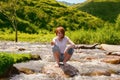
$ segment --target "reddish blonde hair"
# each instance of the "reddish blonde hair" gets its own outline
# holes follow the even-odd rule
[[[59,31],[63,34],[63,39],[65,34],[65,29],[61,26],[59,27],[57,27],[55,31],[56,34],[56,36]]]

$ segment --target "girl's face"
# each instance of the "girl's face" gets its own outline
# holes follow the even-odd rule
[[[62,32],[58,31],[57,35],[59,39],[62,39],[64,35],[63,34]]]

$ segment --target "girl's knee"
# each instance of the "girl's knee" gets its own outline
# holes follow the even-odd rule
[[[55,53],[56,52],[60,52],[59,47],[55,45],[52,47],[52,52]]]
[[[72,55],[74,51],[74,50],[75,49],[71,48],[69,49],[68,50],[68,54]]]

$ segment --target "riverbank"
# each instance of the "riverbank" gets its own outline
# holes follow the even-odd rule
[[[33,43],[21,42],[16,43],[14,42],[0,42],[0,50],[1,52],[18,53],[16,54],[25,53],[29,53],[36,54],[40,55],[41,59],[42,60],[33,60],[26,62],[19,63],[12,65],[15,67],[20,71],[20,74],[15,74],[8,78],[10,80],[119,80],[120,78],[120,69],[117,67],[120,67],[120,58],[118,54],[115,54],[113,56],[111,51],[110,52],[106,50],[96,48],[94,49],[75,49],[75,51],[71,59],[67,62],[68,64],[68,66],[64,71],[62,67],[58,68],[55,67],[55,60],[54,60],[50,44]],[[70,71],[74,71],[78,72],[73,76],[70,76]],[[24,70],[27,70],[32,73],[28,73]],[[92,46],[90,45],[83,45],[86,46]],[[67,75],[65,71],[66,69],[67,71]],[[111,46],[110,44],[110,46],[108,45],[110,48]],[[111,47],[113,48],[115,46]],[[108,48],[111,50],[112,50],[112,49]],[[107,54],[110,53],[111,52],[111,54]],[[71,69],[71,70],[69,69],[70,67]],[[115,53],[115,51],[113,52]],[[118,50],[117,52],[119,52]],[[3,78],[2,80],[4,80]]]

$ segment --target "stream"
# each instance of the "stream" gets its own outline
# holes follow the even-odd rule
[[[15,74],[11,76],[8,78],[0,79],[1,80],[120,80],[120,65],[119,63],[112,63],[113,59],[114,61],[119,61],[120,63],[120,59],[118,55],[117,54],[117,59],[115,55],[108,55],[106,54],[110,51],[107,51],[99,49],[75,49],[75,51],[71,58],[67,63],[75,68],[78,72],[77,74],[73,76],[69,76],[69,77],[64,74],[65,73],[60,72],[61,70],[62,69],[54,68],[54,65],[56,65],[56,63],[53,56],[51,48],[51,45],[47,43],[46,44],[38,43],[19,42],[16,43],[11,41],[12,42],[5,41],[7,42],[0,42],[0,52],[16,53],[17,54],[24,53],[28,53],[40,55],[41,59],[42,60],[31,60],[27,62],[17,63],[13,65],[15,67],[20,70],[21,69],[28,69],[34,72],[35,73],[31,73],[25,74],[27,73],[22,72],[19,74]],[[24,50],[19,50],[22,49]],[[114,58],[115,56],[115,60]]]

